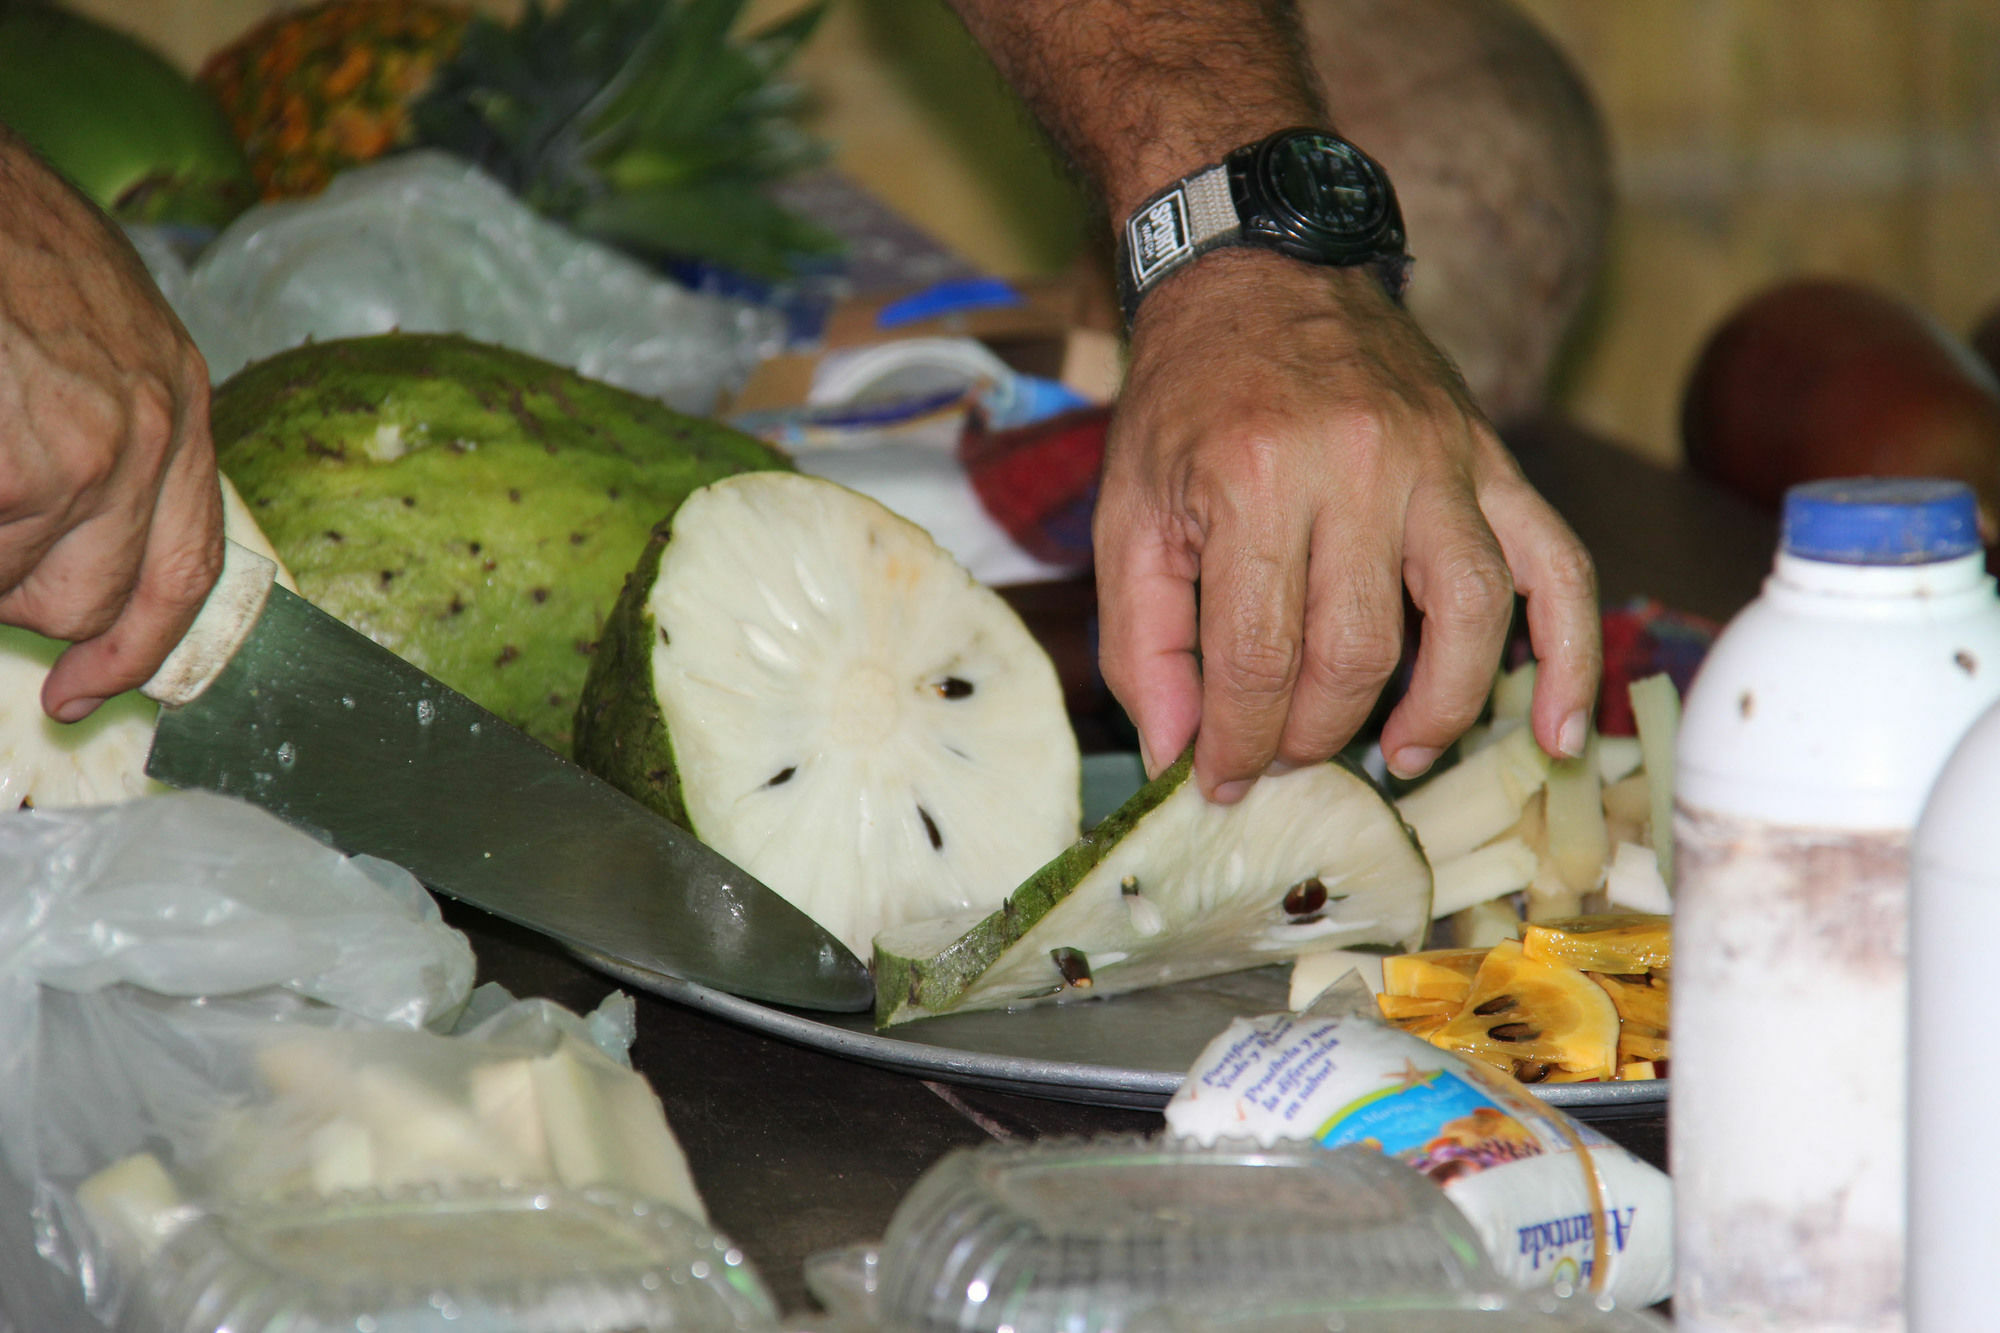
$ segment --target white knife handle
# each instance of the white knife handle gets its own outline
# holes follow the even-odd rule
[[[231,541],[226,542],[222,571],[189,630],[140,692],[168,707],[182,706],[199,696],[221,672],[250,633],[265,605],[277,568],[271,560]]]

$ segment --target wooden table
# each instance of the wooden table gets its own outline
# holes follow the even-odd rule
[[[1158,1129],[1156,1112],[1085,1106],[935,1084],[776,1041],[664,1000],[640,994],[635,1062],[658,1091],[717,1225],[744,1249],[789,1310],[808,1306],[801,1265],[812,1252],[879,1238],[898,1200],[922,1172],[948,1149],[1006,1139]],[[1547,425],[1514,433],[1513,441],[1526,473],[1570,520],[1596,557],[1607,605],[1646,594],[1682,609],[1722,620],[1753,596],[1770,560],[1775,531],[1773,520],[1685,474],[1666,471],[1564,427]],[[465,908],[447,904],[447,915],[472,937],[484,978],[588,1012],[616,985],[540,939]],[[1090,589],[1080,584],[1018,591],[1014,599],[1061,657],[1082,731],[1112,736],[1088,665]],[[1666,1120],[1662,1113],[1599,1123],[1602,1130],[1650,1160],[1664,1165]]]

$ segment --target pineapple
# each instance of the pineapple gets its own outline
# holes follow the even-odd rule
[[[794,903],[864,958],[877,931],[913,918],[996,907],[1019,880],[1075,838],[1080,814],[1080,758],[1053,665],[1005,601],[972,578],[922,530],[872,500],[825,480],[786,473],[750,473],[697,490],[657,531],[606,626],[577,718],[578,761],[694,833]]]
[[[438,148],[475,163],[545,215],[648,259],[703,259],[764,276],[781,276],[801,257],[833,250],[831,235],[784,210],[762,192],[761,185],[819,159],[823,150],[792,122],[797,96],[776,77],[819,21],[819,3],[744,38],[731,35],[745,0],[573,0],[551,9],[534,0],[511,26],[436,0],[325,0],[314,7],[273,18],[212,58],[201,75],[232,115],[269,197],[315,193],[339,170],[401,147]]]
[[[210,57],[197,76],[222,106],[248,156],[264,199],[317,194],[337,172],[411,143],[410,109],[456,52],[472,18],[468,8],[438,0],[327,0],[308,9],[278,13]]]

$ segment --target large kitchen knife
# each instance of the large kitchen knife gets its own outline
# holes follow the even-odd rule
[[[815,1009],[856,1012],[870,1007],[872,988],[866,969],[850,950],[782,897],[684,831],[273,582],[272,562],[231,543],[221,577],[191,630],[143,691],[163,704],[146,770],[163,782],[246,798],[349,853],[367,853],[402,864],[433,889],[583,949],[744,997]]]

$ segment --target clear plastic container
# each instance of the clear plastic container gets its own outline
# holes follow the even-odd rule
[[[183,1227],[146,1268],[137,1293],[143,1327],[169,1333],[634,1333],[775,1330],[779,1321],[775,1302],[742,1253],[710,1228],[671,1208],[609,1191],[540,1190],[483,1185],[234,1205],[217,1209]]]
[[[972,1333],[1111,1333],[1128,1328],[1206,1327],[1206,1321],[1280,1320],[1311,1311],[1312,1328],[1343,1328],[1326,1320],[1368,1310],[1397,1311],[1396,1320],[1368,1327],[1416,1329],[1413,1312],[1533,1313],[1544,1307],[1514,1291],[1487,1263],[1477,1233],[1434,1185],[1367,1145],[1330,1150],[1306,1144],[1198,1146],[1163,1138],[1109,1136],[1089,1140],[997,1145],[956,1151],[935,1164],[901,1202],[879,1246],[818,1256],[806,1267],[807,1284],[837,1326]],[[1489,1320],[1439,1329],[1540,1327]],[[1562,1309],[1602,1313],[1580,1302]]]
[[[1494,1309],[1405,1309],[1379,1310],[1297,1309],[1278,1314],[1243,1317],[1227,1309],[1211,1308],[1199,1302],[1154,1312],[1132,1323],[1127,1333],[1670,1333],[1670,1325],[1653,1315],[1628,1310],[1600,1308],[1586,1301],[1553,1298]]]
[[[1971,490],[1955,482],[1871,480],[1806,484],[1787,494],[1784,542],[1762,592],[1721,634],[1689,690],[1677,744],[1671,1153],[1676,1200],[1675,1324],[1685,1330],[1901,1330],[1903,1326],[1905,1070],[1910,839],[1930,786],[1960,736],[2000,693],[2000,604],[1985,570]]]

